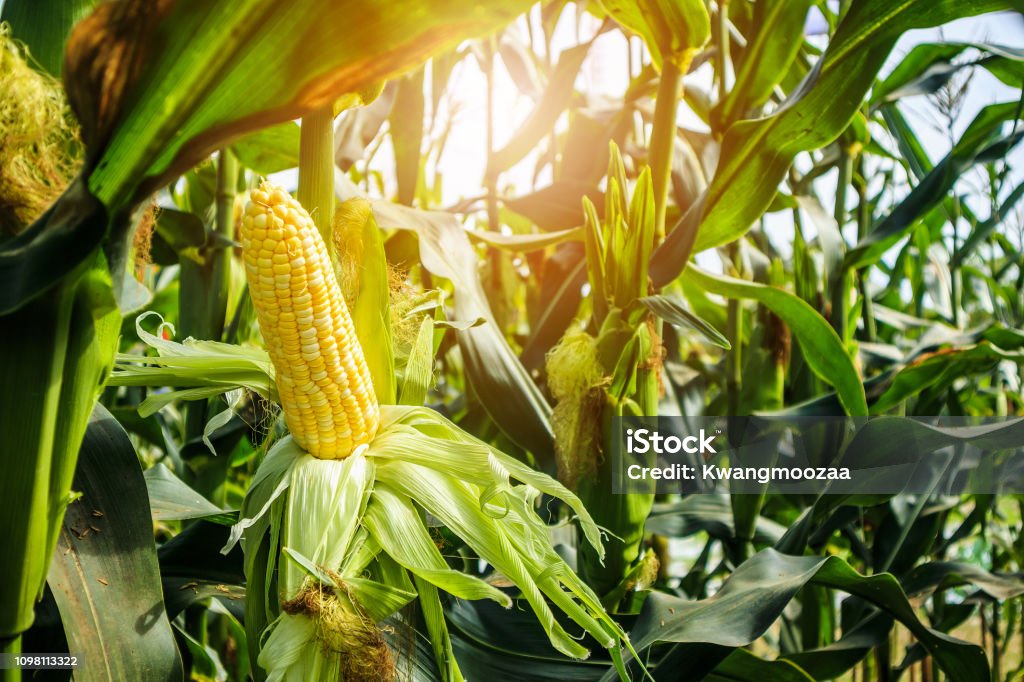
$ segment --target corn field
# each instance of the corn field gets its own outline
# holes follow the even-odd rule
[[[0,548],[0,681],[614,680],[1011,682],[1024,672],[1024,203],[1024,1],[1009,0],[0,0]],[[810,457],[807,471],[912,469],[913,484],[785,489],[764,480],[711,488],[651,480],[625,490],[624,462],[646,425],[685,424],[698,471],[755,420],[801,425],[794,445],[777,435],[757,471],[775,471],[788,456]],[[973,447],[992,449],[999,463],[967,458]]]

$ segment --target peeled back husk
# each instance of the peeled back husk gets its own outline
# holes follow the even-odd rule
[[[264,599],[254,593],[250,599],[260,613],[246,615],[258,629],[250,634],[256,642],[264,635],[260,622],[270,627],[258,660],[274,680],[323,679],[318,676],[346,670],[346,655],[375,659],[374,635],[403,602],[401,598],[423,584],[463,599],[489,598],[508,607],[513,603],[509,595],[479,578],[448,567],[426,525],[425,513],[441,521],[490,565],[514,583],[537,616],[554,647],[566,655],[583,658],[589,652],[555,619],[553,607],[563,612],[604,647],[617,647],[627,636],[605,613],[596,594],[577,577],[551,546],[548,527],[535,512],[535,502],[542,493],[561,499],[574,512],[586,539],[600,550],[600,532],[576,496],[559,483],[477,440],[432,410],[416,407],[383,406],[381,428],[374,440],[345,460],[315,460],[286,437],[271,449],[256,475],[234,534],[242,539],[250,585],[262,586]],[[378,609],[368,624],[366,602],[348,584],[367,575],[378,590],[394,590],[393,609]],[[327,600],[333,616],[323,616],[323,587],[327,585],[332,596],[355,597],[341,613]],[[335,623],[346,623],[352,635],[340,637],[323,630]]]

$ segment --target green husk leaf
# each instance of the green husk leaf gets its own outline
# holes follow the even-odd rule
[[[412,427],[418,432],[436,437],[443,442],[425,458],[414,447],[398,454],[403,460],[433,468],[442,473],[452,472],[483,484],[504,483],[511,477],[543,493],[562,500],[574,512],[587,540],[599,551],[603,551],[600,531],[581,501],[576,495],[560,483],[545,474],[536,471],[515,458],[492,448],[464,431],[435,411],[424,408],[384,407],[382,409],[382,430],[374,444],[374,455],[378,454],[382,436],[390,431],[389,424],[400,424]]]
[[[114,371],[108,381],[110,385],[161,387],[171,386],[181,389],[171,394],[167,393],[150,396],[139,409],[149,415],[175,399],[196,400],[222,394],[240,388],[246,388],[269,400],[277,400],[274,368],[267,353],[260,349],[212,341],[188,339],[181,343],[162,338],[163,333],[173,336],[175,329],[152,310],[136,318],[136,332],[143,342],[158,352],[159,356],[145,356],[121,353],[116,356]],[[151,315],[160,320],[155,334],[146,331],[141,323]]]
[[[470,486],[424,467],[407,463],[386,462],[378,467],[379,481],[416,501],[472,547],[478,554],[514,582],[531,606],[555,647],[564,654],[577,658],[585,657],[588,652],[571,637],[556,620],[536,579],[538,572],[529,570],[536,565],[527,557],[522,556],[513,546],[511,529],[522,532],[532,525],[521,518],[497,520],[483,511],[479,503],[479,493],[473,491]]]
[[[342,461],[316,459],[306,453],[294,462],[290,472],[289,501],[285,515],[282,544],[302,554],[318,565],[332,567],[341,566],[358,526],[356,522],[367,504],[374,475],[375,463],[358,450]],[[281,583],[282,593],[290,597],[299,590],[303,582],[303,571],[291,564],[282,567]]]
[[[408,499],[379,482],[375,485],[372,502],[368,507],[363,521],[365,526],[388,554],[397,562],[415,575],[449,593],[464,599],[491,599],[507,607],[511,605],[511,599],[498,589],[477,578],[453,570],[448,567],[429,534],[423,521]]]
[[[432,584],[417,576],[413,576],[420,599],[420,604],[429,637],[439,669],[445,677],[445,682],[463,682],[464,678],[455,657],[450,635],[437,588]]]

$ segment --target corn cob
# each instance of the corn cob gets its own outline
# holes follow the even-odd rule
[[[324,242],[309,213],[288,193],[266,181],[252,193],[242,221],[241,236],[247,280],[261,331],[276,371],[276,381],[285,419],[293,437],[310,455],[322,459],[340,459],[349,456],[357,446],[371,442],[379,425],[379,408],[368,369]]]

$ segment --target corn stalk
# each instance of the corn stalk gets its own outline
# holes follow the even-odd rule
[[[0,341],[3,363],[3,388],[0,400],[0,427],[11,445],[0,454],[0,464],[6,473],[0,481],[1,500],[0,529],[9,555],[0,570],[0,601],[6,605],[0,618],[0,640],[4,652],[18,652],[21,635],[33,623],[35,602],[41,597],[50,560],[66,506],[74,499],[71,487],[79,447],[90,414],[110,365],[120,329],[120,314],[110,295],[109,279],[98,253],[88,268],[80,268],[60,284],[16,311],[0,318],[0,324],[16,333],[5,333]],[[3,670],[5,680],[19,680],[20,670]]]

